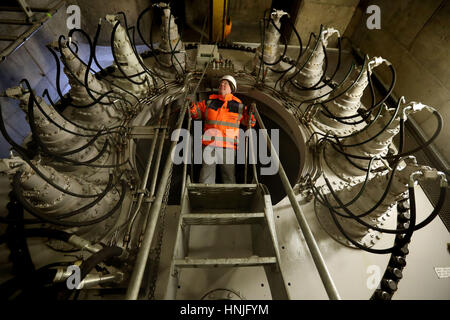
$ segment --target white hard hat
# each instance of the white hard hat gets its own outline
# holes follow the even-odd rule
[[[228,80],[231,85],[231,91],[234,92],[237,90],[237,84],[235,78],[230,75],[226,75],[222,77],[219,82],[221,82],[223,80]]]

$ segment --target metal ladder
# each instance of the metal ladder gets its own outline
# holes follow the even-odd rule
[[[184,268],[245,267],[256,266],[263,266],[273,299],[289,299],[288,293],[279,264],[280,256],[273,215],[271,199],[266,187],[261,184],[196,184],[187,182],[181,205],[181,212],[178,221],[176,239],[170,269],[170,273],[165,293],[164,299],[176,299],[180,270]],[[212,259],[208,258],[189,258],[189,243],[190,227],[196,225],[241,225],[250,223],[251,229],[253,256],[244,258],[226,257]]]

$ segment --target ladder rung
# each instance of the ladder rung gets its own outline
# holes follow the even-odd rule
[[[258,185],[256,184],[207,184],[193,183],[189,183],[187,186],[189,190],[201,190],[201,191],[205,190],[209,191],[210,190],[228,190],[232,189],[237,190],[248,189],[253,190],[257,189]]]
[[[256,213],[189,213],[183,215],[183,223],[189,225],[223,225],[244,224],[248,224],[259,223],[265,217],[264,212],[258,212]]]
[[[189,258],[181,259],[175,259],[174,262],[175,266],[181,268],[197,268],[220,267],[237,267],[258,266],[270,264],[276,264],[276,257],[250,257],[248,258],[230,258],[208,259],[193,259]]]

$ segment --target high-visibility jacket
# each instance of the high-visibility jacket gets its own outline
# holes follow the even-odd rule
[[[249,117],[247,107],[242,104],[241,100],[230,94],[224,96],[214,94],[209,96],[208,100],[199,102],[191,106],[190,111],[193,119],[201,119],[205,121],[202,142],[203,146],[212,144],[217,147],[237,149],[240,122],[243,121],[244,126],[248,126]],[[256,121],[253,115],[249,124],[253,127]]]

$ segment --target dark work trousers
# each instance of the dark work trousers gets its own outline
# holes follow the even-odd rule
[[[222,148],[218,147],[202,146],[203,156],[203,162],[202,167],[200,173],[199,183],[210,184],[216,184],[216,165],[220,165],[221,176],[224,184],[236,184],[235,171],[235,150],[230,148]]]

